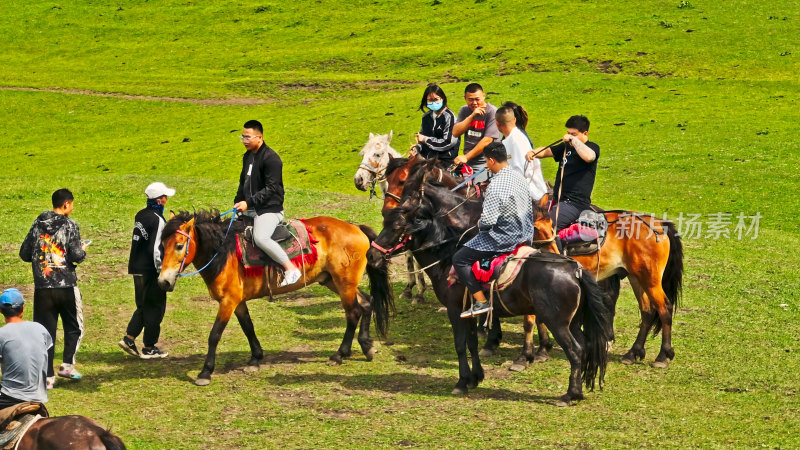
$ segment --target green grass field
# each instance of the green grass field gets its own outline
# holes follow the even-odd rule
[[[95,240],[78,272],[86,307],[86,336],[77,357],[84,380],[60,382],[47,405],[53,414],[84,414],[111,428],[132,448],[491,447],[800,447],[798,390],[800,313],[796,249],[800,243],[797,144],[791,134],[797,123],[800,16],[796,0],[754,1],[525,2],[516,0],[328,1],[181,2],[37,2],[0,4],[0,154],[5,162],[0,181],[0,287],[19,287],[32,300],[31,268],[17,258],[19,243],[56,188],[69,187],[76,195],[75,217],[84,237]],[[564,410],[552,405],[565,390],[569,365],[559,349],[551,361],[514,374],[506,369],[521,347],[521,320],[504,320],[504,343],[497,355],[484,361],[487,379],[466,398],[449,395],[458,374],[450,327],[433,295],[417,307],[399,299],[390,335],[371,364],[358,354],[337,368],[325,364],[341,340],[345,323],[337,298],[319,285],[249,307],[268,360],[256,374],[243,372],[250,350],[236,322],[223,334],[212,384],[204,389],[191,383],[200,370],[216,308],[200,278],[182,279],[170,295],[160,343],[171,355],[166,361],[139,361],[126,356],[116,346],[133,311],[133,284],[126,271],[133,216],[143,205],[143,187],[157,179],[179,189],[169,208],[231,208],[243,149],[237,138],[243,122],[254,117],[266,123],[265,140],[283,157],[288,216],[330,215],[380,228],[379,203],[354,189],[352,179],[368,134],[394,131],[393,146],[403,153],[419,127],[418,103],[426,82],[442,82],[454,110],[460,107],[466,82],[481,82],[495,105],[511,99],[530,111],[529,133],[538,145],[560,137],[567,117],[581,112],[592,120],[591,138],[602,146],[593,203],[681,218],[699,217],[702,229],[684,228],[685,272],[683,300],[674,321],[675,359],[666,371],[649,367],[661,339],[648,340],[646,362],[624,367],[619,360],[635,339],[639,318],[634,296],[625,282],[617,307],[616,338],[603,391],[588,393],[585,401]],[[759,226],[739,239],[735,230],[739,213]],[[729,217],[728,236],[712,237],[714,217]],[[556,164],[545,162],[545,177],[553,179]],[[403,276],[394,276],[398,295]]]

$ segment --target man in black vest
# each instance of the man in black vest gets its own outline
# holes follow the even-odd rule
[[[132,275],[134,280],[136,309],[130,320],[124,338],[117,344],[128,354],[144,359],[163,358],[169,355],[156,347],[160,333],[160,328],[166,308],[166,292],[159,287],[157,280],[161,267],[163,248],[161,244],[161,233],[166,222],[163,216],[164,205],[176,191],[159,182],[149,184],[145,191],[147,198],[147,206],[136,214],[129,260],[128,273]],[[135,339],[144,329],[142,352],[137,351]]]

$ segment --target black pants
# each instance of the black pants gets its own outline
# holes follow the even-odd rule
[[[166,304],[166,292],[159,287],[157,281],[157,277],[142,275],[134,275],[135,299],[137,309],[133,314],[129,322],[126,333],[135,338],[144,330],[143,343],[145,347],[152,347],[157,343],[160,335],[161,323],[165,314]]]
[[[82,299],[78,287],[69,287],[65,288],[35,288],[34,295],[33,320],[43,325],[49,333],[55,344],[56,338],[56,333],[59,315],[61,317],[64,336],[63,362],[69,364],[75,364],[75,356],[83,336],[83,322]],[[48,360],[47,377],[55,376],[53,367],[55,346],[51,346],[48,350]]]
[[[481,251],[465,246],[456,251],[457,252],[453,255],[452,262],[455,270],[460,280],[464,283],[471,294],[481,291],[481,283],[477,280],[472,272],[472,265],[477,261],[491,258],[497,255],[497,252],[491,251]]]
[[[24,403],[25,401],[14,398],[9,396],[4,393],[0,393],[0,410],[6,408],[11,407],[20,403]]]

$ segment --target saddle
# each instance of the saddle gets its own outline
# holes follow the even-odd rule
[[[511,252],[497,256],[491,259],[476,261],[472,267],[472,271],[477,280],[483,284],[482,288],[489,290],[493,282],[497,291],[501,291],[508,287],[517,277],[525,260],[540,254],[540,251],[524,244],[519,246]],[[449,285],[451,285],[459,278],[452,267],[448,279]]]
[[[43,403],[36,402],[25,402],[0,410],[0,449],[10,449],[14,448],[17,442],[32,424],[41,418],[49,417],[49,413]]]
[[[300,268],[315,263],[317,259],[317,251],[315,245],[318,241],[312,236],[310,231],[303,221],[291,219],[279,224],[271,237],[285,251],[291,262]],[[267,256],[261,249],[256,246],[253,240],[253,226],[247,226],[244,231],[236,235],[236,242],[237,256],[244,266],[245,275],[249,277],[263,276],[265,266],[273,266],[280,267],[280,265]]]
[[[592,206],[593,210],[586,210],[582,211],[577,222],[558,232],[559,237],[564,245],[564,249],[567,256],[577,256],[593,254],[597,252],[605,242],[608,226],[605,215],[599,208]]]

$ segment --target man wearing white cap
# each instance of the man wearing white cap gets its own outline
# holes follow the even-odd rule
[[[54,344],[47,329],[39,323],[26,321],[22,318],[25,300],[21,292],[13,288],[4,290],[0,296],[0,309],[7,324],[0,329],[0,362],[2,370],[2,381],[0,381],[0,410],[27,401],[45,403],[48,399],[46,389],[52,388],[52,383],[47,380],[48,351]]]
[[[166,305],[166,292],[158,286],[157,279],[161,269],[163,249],[161,242],[161,233],[166,222],[163,216],[164,206],[170,197],[175,194],[175,190],[160,182],[154,182],[147,186],[145,193],[147,197],[147,206],[136,214],[128,270],[134,279],[136,309],[130,320],[124,337],[118,344],[126,353],[144,359],[163,358],[168,355],[156,346],[160,333],[160,326],[164,316]],[[144,329],[143,346],[140,353],[136,346],[135,340]]]

